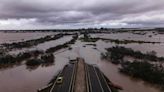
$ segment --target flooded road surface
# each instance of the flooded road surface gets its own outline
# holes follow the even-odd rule
[[[41,66],[34,68],[28,68],[24,65],[22,65],[16,66],[12,68],[4,69],[0,70],[0,92],[36,92],[36,90],[44,86],[69,62],[69,59],[73,59],[77,57],[83,57],[88,64],[94,64],[94,65],[99,67],[102,72],[114,83],[119,85],[123,87],[124,90],[120,91],[121,92],[161,92],[159,89],[151,85],[140,80],[136,80],[124,75],[120,73],[119,72],[119,66],[111,64],[109,61],[104,61],[100,59],[100,56],[101,52],[105,52],[105,48],[111,47],[117,45],[112,43],[107,43],[103,41],[99,40],[101,41],[96,42],[96,47],[89,45],[84,45],[88,43],[86,42],[82,42],[78,40],[75,44],[71,46],[72,50],[63,49],[55,53],[54,52],[55,57],[55,61],[53,65],[45,67]],[[136,50],[142,50],[149,51],[153,50],[157,51],[157,54],[162,55],[160,56],[164,55],[161,49],[164,46],[155,44],[156,45],[150,44],[128,44],[123,46],[131,47]],[[65,41],[68,41],[65,39],[69,39],[69,35],[68,38],[63,38],[63,40],[48,42],[39,45],[33,48],[39,47],[37,48],[41,49],[45,50],[49,46],[54,46],[58,43]],[[150,48],[146,47],[150,45]]]

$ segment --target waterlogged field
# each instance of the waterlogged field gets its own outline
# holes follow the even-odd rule
[[[88,38],[84,40],[79,39],[84,36],[80,33],[78,40],[74,36],[77,34],[67,35],[63,35],[57,39],[51,40],[26,48],[17,49],[13,49],[4,54],[8,54],[15,58],[15,56],[21,53],[29,51],[38,50],[44,51],[41,53],[34,54],[28,58],[18,63],[11,63],[11,65],[1,64],[0,71],[0,91],[5,92],[36,92],[40,88],[48,84],[51,79],[68,63],[70,59],[73,59],[77,57],[83,57],[88,64],[93,64],[99,67],[102,72],[115,84],[119,85],[124,88],[119,92],[161,92],[160,88],[148,82],[144,82],[143,80],[139,79],[135,79],[127,75],[120,73],[119,69],[122,65],[117,65],[112,63],[107,60],[101,58],[101,54],[106,52],[106,48],[109,48],[115,46],[122,46],[127,48],[131,48],[135,51],[139,50],[143,53],[154,51],[158,57],[164,57],[164,42],[163,44],[164,39],[164,35],[156,32],[151,32],[145,31],[147,32],[133,32],[115,33],[111,32],[107,34],[102,33],[90,34],[90,38],[104,38],[106,39],[90,40],[87,42]],[[38,33],[24,33],[20,33],[22,35],[26,35],[26,36],[20,36],[14,35],[19,33],[0,33],[0,35],[7,35],[0,39],[0,43],[13,42],[18,42],[24,39],[29,40],[47,36],[48,35],[54,35],[58,33]],[[55,58],[54,57],[54,62],[47,63],[45,62],[40,63],[39,60],[45,59],[39,57],[43,55],[48,53],[49,54],[53,54]],[[27,60],[32,58],[38,60],[38,63],[27,65]],[[135,59],[131,57],[125,59],[129,60]],[[128,43],[124,43],[128,40]],[[29,35],[26,39],[27,34]]]
[[[21,32],[23,33],[17,32],[13,33],[15,32],[12,33],[8,32],[7,33],[3,32],[0,32],[0,44],[5,43],[9,43],[23,41],[33,39],[39,38],[44,36],[49,35],[55,34],[57,33],[49,32],[29,32],[25,33]]]

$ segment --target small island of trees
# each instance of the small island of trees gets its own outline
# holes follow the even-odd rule
[[[164,88],[164,66],[162,64],[164,60],[164,57],[158,57],[154,51],[147,53],[143,53],[139,51],[135,51],[130,48],[128,48],[116,46],[116,47],[107,48],[106,51],[108,52],[101,54],[102,59],[106,59],[106,60],[110,61],[115,64],[119,64],[121,65],[120,72],[124,74],[128,75],[134,78],[138,78],[151,83],[154,84],[156,84],[163,88]],[[135,58],[133,59],[138,59],[131,62],[129,61],[124,61],[124,57],[127,56],[129,56]],[[157,63],[151,63],[153,62],[159,62]]]

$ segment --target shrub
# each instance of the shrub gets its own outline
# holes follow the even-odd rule
[[[29,66],[36,66],[41,64],[41,62],[44,62],[40,59],[29,59],[28,61],[27,59],[26,65]]]

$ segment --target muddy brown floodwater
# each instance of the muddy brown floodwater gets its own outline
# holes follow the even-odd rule
[[[99,67],[102,72],[114,83],[119,85],[123,87],[124,90],[120,91],[121,92],[161,92],[159,89],[149,84],[144,82],[141,80],[136,80],[124,75],[120,73],[119,72],[119,66],[111,64],[110,62],[101,60],[100,58],[100,54],[101,52],[105,52],[105,48],[117,45],[112,43],[107,43],[100,40],[101,41],[96,42],[96,50],[94,46],[87,45],[84,48],[84,45],[88,43],[86,42],[82,42],[78,40],[73,46],[72,44],[72,50],[63,49],[53,54],[56,56],[54,64],[46,67],[40,66],[36,68],[30,69],[23,65],[16,66],[12,68],[2,69],[0,71],[0,92],[36,92],[37,89],[47,85],[48,82],[69,62],[69,59],[73,59],[77,57],[83,57],[88,64],[94,64],[94,65]],[[149,51],[153,50],[157,51],[157,54],[162,55],[160,56],[164,55],[163,51],[156,49],[159,48],[161,49],[164,48],[163,45],[159,44],[158,45],[148,44],[151,48],[145,48],[146,50],[144,51]],[[123,45],[129,47],[130,47],[137,50],[142,50],[146,44],[126,44],[128,45]],[[55,46],[55,42],[49,43],[51,42],[47,42],[43,44],[42,43],[42,47],[40,44],[41,49],[48,46]],[[61,40],[62,42],[65,41],[70,37],[66,37]],[[139,48],[143,47],[142,48],[142,49]]]
[[[9,33],[11,32],[8,33],[0,32],[0,44],[5,43],[17,42],[27,40],[35,39],[49,35],[56,34],[58,33],[48,32],[32,32],[22,33],[24,32],[20,33],[21,32],[15,33]]]
[[[111,62],[101,60],[100,57],[100,52],[102,52],[104,51],[100,49],[103,49],[102,45],[98,43],[102,43],[100,42],[95,43],[97,44],[97,48],[102,48],[97,50],[93,49],[93,46],[82,47],[83,45],[80,46],[81,42],[78,43],[79,52],[80,56],[82,56],[86,61],[86,62],[90,64],[94,64],[94,65],[99,67],[102,72],[114,83],[119,85],[123,87],[124,90],[120,91],[121,92],[160,92],[162,91],[155,87],[154,87],[151,85],[147,83],[145,83],[141,80],[136,80],[124,75],[120,73],[118,67],[119,69],[119,66],[109,63]]]

